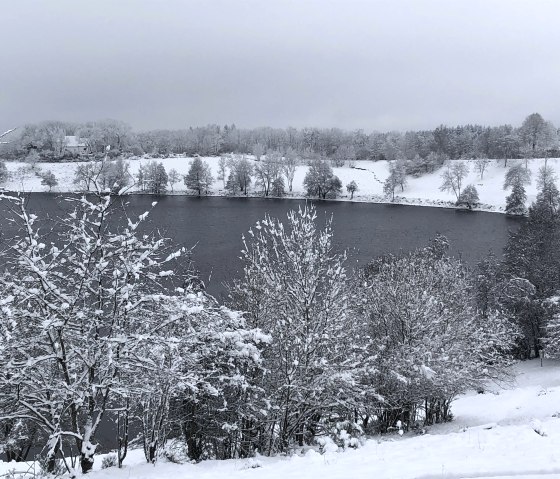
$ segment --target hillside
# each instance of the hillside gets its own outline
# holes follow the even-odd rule
[[[538,360],[518,363],[513,369],[514,383],[503,388],[492,384],[485,394],[470,393],[457,399],[453,406],[454,421],[428,429],[424,435],[406,433],[401,437],[395,434],[367,440],[361,448],[341,452],[331,451],[321,454],[314,449],[308,449],[290,457],[262,457],[224,461],[205,461],[198,464],[176,464],[161,460],[154,466],[146,464],[141,450],[131,451],[123,469],[112,468],[101,470],[101,456],[96,459],[93,473],[87,475],[93,479],[125,478],[138,479],[172,478],[181,479],[227,477],[231,479],[242,478],[276,479],[285,478],[303,478],[340,479],[349,477],[358,478],[472,478],[508,477],[525,478],[541,477],[560,478],[560,459],[558,455],[560,444],[560,362],[545,360],[543,368]],[[10,469],[25,470],[24,465],[0,463],[0,477]]]
[[[389,174],[387,161],[374,162],[365,161],[356,163],[356,168],[345,167],[333,168],[334,173],[342,180],[343,192],[339,200],[350,200],[345,187],[352,180],[356,181],[358,188],[353,201],[379,203],[388,202],[383,195],[383,183]],[[469,173],[463,185],[473,184],[477,188],[481,204],[478,210],[504,212],[507,191],[503,190],[504,177],[507,170],[503,165],[503,160],[491,161],[482,181],[475,170],[474,161],[468,161]],[[451,193],[440,191],[442,169],[418,178],[407,177],[408,184],[403,192],[398,190],[397,202],[405,204],[447,207],[454,207],[455,196]],[[40,192],[49,191],[46,186],[41,185],[41,178],[30,170],[28,164],[17,162],[6,162],[10,177],[4,188],[11,191]],[[78,162],[71,163],[40,163],[35,167],[41,171],[52,170],[60,183],[51,191],[57,193],[74,191],[73,178]],[[528,164],[532,174],[532,182],[527,188],[528,205],[535,200],[537,192],[536,179],[539,168],[545,164],[545,159],[531,159]],[[160,160],[168,171],[173,168],[183,175],[188,172],[191,158],[181,157],[172,157]],[[293,192],[287,196],[300,199],[306,195],[303,182],[308,166],[298,166],[294,180]],[[130,172],[135,175],[141,164],[148,163],[150,159],[143,158],[126,160],[130,165]],[[218,157],[203,158],[210,164],[215,179],[218,174]],[[212,187],[212,195],[224,195],[223,184],[216,180]],[[548,164],[560,175],[560,159],[548,159]],[[188,194],[183,183],[174,184],[174,194]],[[250,195],[261,195],[253,186]],[[520,160],[509,160],[508,165],[513,163]],[[136,191],[133,186],[130,191]]]

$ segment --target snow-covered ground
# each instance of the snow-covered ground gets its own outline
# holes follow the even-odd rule
[[[395,434],[367,440],[360,449],[320,454],[313,449],[288,457],[261,457],[241,460],[215,461],[180,465],[160,460],[155,466],[146,464],[141,451],[131,451],[123,469],[111,468],[101,470],[101,457],[97,457],[90,479],[154,479],[158,478],[191,479],[217,478],[240,479],[283,479],[290,478],[321,479],[374,478],[378,479],[437,478],[485,478],[496,477],[535,478],[539,477],[560,478],[560,361],[545,360],[542,368],[539,360],[518,363],[514,368],[515,383],[504,388],[494,385],[484,394],[469,393],[459,398],[453,405],[454,422],[432,427],[423,435],[408,433],[401,437]],[[0,463],[0,477],[10,469],[25,470],[22,465]]]
[[[343,186],[343,194],[340,200],[349,200],[350,196],[346,192],[345,186],[352,180],[356,181],[359,189],[354,196],[354,201],[365,202],[386,202],[383,192],[383,183],[389,174],[387,161],[372,162],[356,162],[356,168],[342,167],[333,169],[335,174],[341,179]],[[469,161],[469,173],[463,185],[473,184],[477,188],[481,203],[479,209],[489,211],[503,211],[505,207],[505,199],[509,192],[503,190],[504,177],[507,169],[503,167],[503,160],[491,162],[481,181],[473,162]],[[408,184],[404,192],[397,191],[399,203],[408,204],[447,207],[453,207],[455,198],[452,193],[440,191],[442,168],[438,171],[418,178],[408,177]],[[7,167],[11,175],[4,188],[11,191],[22,190],[29,192],[39,192],[48,191],[48,187],[41,185],[41,177],[26,170],[24,163],[7,162]],[[76,190],[73,182],[75,170],[79,163],[39,163],[36,167],[44,171],[51,170],[56,176],[59,182],[58,186],[53,188],[53,192],[68,192]],[[532,183],[527,187],[528,205],[536,198],[537,190],[536,179],[539,168],[544,165],[545,159],[531,159],[528,164],[532,174]],[[183,175],[188,172],[191,159],[182,156],[155,160],[163,163],[167,171],[173,168]],[[308,166],[299,166],[295,174],[292,197],[301,198],[305,196],[303,182]],[[148,163],[149,159],[129,159],[131,173],[135,175],[141,164]],[[218,175],[218,157],[202,158],[209,163],[215,179]],[[212,195],[224,195],[222,182],[216,180],[212,187]],[[548,164],[560,175],[560,159],[548,159]],[[185,185],[181,182],[174,185],[174,193],[185,194]],[[508,165],[513,164],[515,160],[509,160]],[[261,194],[255,190],[254,195]]]

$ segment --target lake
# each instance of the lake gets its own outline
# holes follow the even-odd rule
[[[451,254],[461,257],[473,266],[490,251],[500,256],[508,236],[508,230],[516,230],[522,220],[495,213],[461,211],[441,208],[328,201],[316,201],[318,223],[322,225],[328,217],[333,216],[334,239],[336,247],[349,249],[349,265],[363,265],[376,256],[386,253],[405,252],[424,245],[437,233],[447,236],[451,245]],[[238,276],[242,266],[239,257],[242,235],[266,214],[285,220],[287,211],[306,205],[304,200],[285,200],[277,199],[170,196],[156,197],[145,195],[126,196],[128,215],[138,215],[150,209],[152,201],[158,201],[148,220],[147,229],[159,229],[163,235],[182,245],[193,248],[194,265],[211,294],[219,296],[224,292],[223,282]],[[57,218],[67,206],[58,195],[43,193],[29,194],[29,210],[41,217]],[[5,239],[13,232],[13,226],[6,223],[6,206],[0,202],[0,224]]]

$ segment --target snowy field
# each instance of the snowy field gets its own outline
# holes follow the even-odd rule
[[[341,180],[343,185],[343,193],[340,200],[350,200],[345,187],[352,180],[356,181],[359,189],[354,196],[354,201],[382,203],[387,201],[383,195],[383,183],[389,174],[387,161],[372,162],[356,162],[356,168],[344,167],[332,169]],[[481,180],[474,166],[474,161],[469,161],[469,173],[463,185],[473,184],[477,188],[481,204],[479,210],[503,212],[505,208],[505,199],[509,192],[503,190],[504,177],[507,169],[503,167],[503,160],[492,161]],[[452,193],[440,191],[442,169],[418,178],[407,177],[408,184],[403,193],[397,188],[398,202],[406,204],[447,207],[454,207],[455,198]],[[41,185],[41,179],[38,175],[31,173],[24,163],[14,162],[6,162],[7,167],[11,175],[4,188],[11,191],[41,192],[48,191],[48,187]],[[53,192],[67,192],[74,191],[73,179],[75,170],[79,163],[40,163],[35,167],[44,171],[51,170],[56,176],[59,182],[58,186],[53,188]],[[532,183],[526,187],[529,206],[535,199],[537,192],[536,178],[539,168],[544,165],[545,159],[531,159],[528,164],[532,174]],[[155,160],[163,163],[167,171],[173,168],[183,175],[188,172],[191,159],[182,156]],[[301,198],[305,196],[303,181],[309,167],[300,165],[296,170],[291,198]],[[150,159],[132,159],[127,161],[130,165],[130,172],[135,175],[141,164],[147,163]],[[215,179],[218,175],[218,157],[202,158],[210,164]],[[224,195],[223,182],[215,180],[212,189],[212,195]],[[548,164],[560,175],[560,159],[548,159]],[[174,193],[179,194],[186,194],[183,181],[174,185]],[[515,163],[522,160],[508,160],[508,166]],[[253,185],[252,195],[260,195]]]
[[[471,393],[459,398],[453,405],[454,421],[433,427],[424,434],[387,435],[377,439],[369,439],[360,449],[320,454],[311,448],[290,457],[258,458],[223,461],[207,461],[197,464],[175,464],[160,460],[155,466],[146,464],[142,452],[138,450],[130,452],[123,469],[111,468],[101,470],[101,455],[96,458],[93,472],[88,475],[91,479],[166,479],[208,479],[212,478],[245,479],[278,479],[299,478],[312,479],[373,478],[377,479],[438,478],[560,478],[560,362],[545,360],[543,368],[538,360],[519,363],[514,367],[515,383],[504,388],[493,386],[484,394]],[[0,463],[0,477],[11,469],[25,470],[24,465]]]

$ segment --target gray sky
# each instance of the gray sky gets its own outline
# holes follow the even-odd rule
[[[518,125],[531,112],[538,112],[560,127],[560,0],[393,0],[389,1],[325,0],[80,0],[8,0],[0,2],[0,130],[44,119],[79,121],[106,118],[123,119],[136,129],[179,128],[210,123],[234,123],[241,127],[268,126],[312,126],[372,130],[431,129],[442,123],[450,125],[470,123]]]

